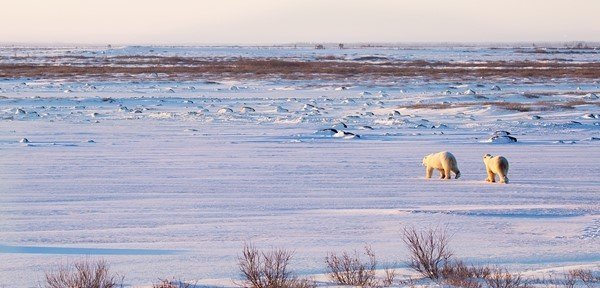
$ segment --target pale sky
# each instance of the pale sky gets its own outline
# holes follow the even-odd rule
[[[0,17],[0,43],[145,44],[270,44],[304,42],[505,42],[578,41],[600,41],[600,0],[349,0],[125,0],[0,0],[3,13]]]

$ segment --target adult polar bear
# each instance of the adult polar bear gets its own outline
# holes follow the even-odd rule
[[[495,174],[498,174],[501,183],[508,183],[509,181],[507,177],[509,166],[508,160],[502,156],[493,156],[489,154],[485,154],[483,157],[483,161],[486,167],[487,175],[488,175],[486,181],[489,182],[495,182]]]
[[[441,151],[443,152],[433,153],[428,155],[423,158],[423,164],[426,168],[426,179],[431,178],[433,170],[436,169],[440,172],[441,176],[440,179],[451,179],[451,172],[455,172],[455,179],[458,179],[460,176],[460,172],[457,165],[457,161],[453,154],[446,151]]]

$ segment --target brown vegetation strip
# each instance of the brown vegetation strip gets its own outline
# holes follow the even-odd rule
[[[403,106],[399,106],[398,108],[418,109],[437,109],[439,110],[444,109],[468,107],[481,105],[486,106],[493,106],[508,110],[523,112],[536,111],[563,110],[568,110],[573,109],[577,106],[582,105],[595,105],[600,107],[600,103],[598,103],[582,100],[574,100],[566,102],[550,101],[544,101],[529,103],[499,102],[472,102],[450,103],[415,104]]]
[[[73,59],[46,59],[42,61],[36,57],[38,65],[21,62],[17,64],[0,64],[0,77],[5,78],[30,77],[35,78],[80,77],[117,77],[144,75],[155,73],[165,74],[173,78],[205,77],[212,76],[246,78],[259,78],[280,77],[288,79],[313,79],[321,77],[338,78],[369,76],[392,77],[426,77],[435,79],[444,78],[486,77],[543,78],[579,78],[596,79],[600,78],[600,62],[585,63],[539,62],[522,61],[518,62],[507,62],[501,61],[469,63],[414,61],[372,63],[334,60],[300,61],[275,59],[219,58],[153,57],[130,56],[105,58],[99,57],[89,57],[78,62]],[[47,61],[74,64],[48,64]]]

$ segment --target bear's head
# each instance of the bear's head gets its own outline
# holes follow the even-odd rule
[[[425,166],[427,166],[427,161],[428,163],[427,159],[432,155],[434,154],[428,154],[430,155],[425,156],[422,161],[422,165]]]
[[[487,160],[492,158],[493,156],[489,154],[485,154],[484,156],[483,154],[483,161],[485,162]]]

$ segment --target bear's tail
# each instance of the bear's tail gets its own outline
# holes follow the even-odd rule
[[[456,174],[455,177],[455,179],[458,179],[461,175],[460,171],[458,169],[455,174]]]

